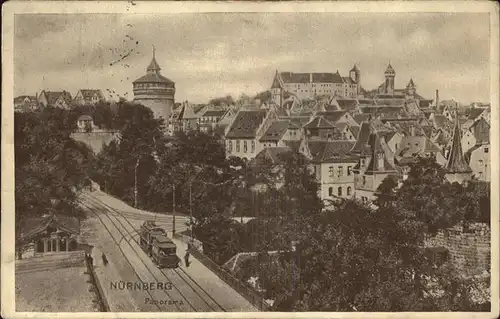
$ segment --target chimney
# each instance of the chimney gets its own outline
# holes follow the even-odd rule
[[[436,90],[435,101],[435,105],[438,106],[439,106],[439,90]]]

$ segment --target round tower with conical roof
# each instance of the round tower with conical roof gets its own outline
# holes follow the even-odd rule
[[[166,123],[168,121],[173,109],[175,101],[175,83],[169,79],[161,75],[161,69],[155,58],[155,49],[153,45],[153,57],[147,69],[147,73],[133,82],[134,102],[138,103],[150,108],[153,112],[155,117],[158,118],[163,117]]]
[[[388,94],[394,94],[395,80],[395,72],[393,68],[390,63],[389,63],[387,68],[384,74],[385,74],[385,93]]]

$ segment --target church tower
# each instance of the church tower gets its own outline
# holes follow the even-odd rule
[[[281,107],[283,102],[283,90],[280,81],[280,76],[278,70],[276,70],[275,76],[271,87],[271,91],[272,101],[279,107]]]
[[[175,101],[175,83],[169,79],[161,75],[161,69],[155,58],[155,49],[153,45],[153,54],[152,59],[147,69],[146,75],[143,76],[133,82],[134,102],[138,103],[150,108],[153,111],[155,118],[163,117],[166,123],[168,121],[173,109]]]
[[[395,72],[390,63],[389,63],[387,68],[384,74],[385,74],[385,94],[389,94],[392,95],[394,94],[395,80]]]
[[[452,143],[447,162],[445,168],[447,172],[445,176],[447,180],[451,183],[456,182],[461,183],[468,180],[472,179],[472,171],[466,161],[464,157],[462,148],[461,143],[461,132],[458,114],[455,114],[455,123],[452,140]]]
[[[414,97],[416,93],[416,87],[412,79],[411,78],[406,88],[406,92],[407,96],[412,97]]]

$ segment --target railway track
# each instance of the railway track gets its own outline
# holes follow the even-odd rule
[[[175,269],[164,269],[160,271],[166,279],[190,307],[195,311],[226,311],[222,305],[221,305],[182,268]],[[152,265],[151,261],[142,250],[137,240],[134,238],[138,236],[138,229],[119,211],[110,206],[99,199],[87,195],[86,199],[91,202],[97,207],[96,203],[108,211],[105,215],[120,233],[122,236],[121,240],[128,238],[128,245],[132,241],[136,243],[134,250],[144,264],[146,264],[141,257],[145,257]],[[154,276],[153,271],[148,269],[150,273]],[[200,309],[199,304],[205,304]],[[196,302],[198,306],[192,305]],[[120,220],[121,217],[125,223]],[[141,250],[138,253],[137,249]]]

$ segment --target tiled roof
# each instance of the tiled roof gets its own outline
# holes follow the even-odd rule
[[[360,125],[364,122],[368,122],[371,116],[370,114],[355,114],[353,117],[356,122]]]
[[[47,216],[31,218],[26,220],[21,226],[21,235],[23,239],[28,240],[34,236],[47,229],[47,227],[51,226],[59,228],[72,234],[78,234],[80,231],[80,224],[78,218],[57,214],[52,214]]]
[[[358,156],[350,151],[356,142],[348,141],[332,140],[334,141],[328,141],[326,144],[322,155],[321,162],[332,163],[353,162],[357,162]]]
[[[80,91],[84,99],[90,99],[95,95],[97,95],[99,99],[104,99],[104,97],[100,89],[80,89]]]
[[[481,115],[484,111],[484,109],[471,109],[469,114],[468,119],[473,120],[474,120]]]
[[[360,105],[375,105],[375,101],[372,99],[362,99],[358,100],[358,102]]]
[[[446,116],[439,114],[435,114],[433,120],[434,126],[435,128],[450,129],[452,125],[452,123]]]
[[[359,132],[357,136],[355,145],[353,145],[352,151],[359,154],[363,152],[366,148],[371,131],[371,127],[370,123],[366,122],[362,122]]]
[[[349,128],[353,134],[355,138],[356,136],[356,139],[360,131],[360,127],[358,126],[350,126],[350,128]]]
[[[479,144],[485,144],[490,143],[490,126],[484,118],[481,118],[481,119],[477,121],[472,125],[470,129],[472,130],[476,139],[476,143]]]
[[[465,160],[461,144],[461,134],[460,129],[458,121],[454,127],[451,148],[445,168],[446,168],[449,173],[468,173],[472,171]]]
[[[149,73],[139,78],[132,83],[165,83],[169,85],[171,87],[173,87],[175,83],[174,82],[158,73]]]
[[[343,99],[345,100],[337,99],[337,102],[342,110],[351,112],[355,110],[357,106],[357,101],[355,100],[351,100]]]
[[[256,109],[258,110],[242,110],[238,112],[234,121],[226,135],[227,138],[255,138],[258,129],[261,125],[263,121],[266,116],[267,112],[266,110]]]
[[[289,121],[285,120],[280,120],[272,123],[260,140],[261,142],[270,141],[279,141],[283,136],[287,130],[289,123]]]
[[[293,116],[288,118],[290,122],[290,125],[292,125],[302,128],[310,121],[310,118],[307,116]]]
[[[300,148],[301,142],[302,141],[289,140],[285,140],[283,141],[286,146],[293,150],[298,150]]]
[[[330,128],[334,128],[335,126],[331,122],[326,120],[323,116],[320,116],[316,117],[310,122],[303,127],[309,129],[314,128],[319,129]]]
[[[333,124],[334,124],[342,118],[347,112],[345,111],[329,111],[325,112],[317,112],[316,115],[324,117],[324,118]]]
[[[355,80],[354,82],[350,77],[343,77],[344,83],[351,84],[356,84]]]
[[[350,125],[346,124],[348,123],[342,122],[340,123],[336,123],[335,126],[336,127],[341,130],[343,130]]]
[[[50,105],[54,105],[57,100],[62,96],[66,102],[66,103],[70,103],[72,99],[71,95],[69,92],[65,91],[44,91],[44,93],[47,99],[48,104]]]

